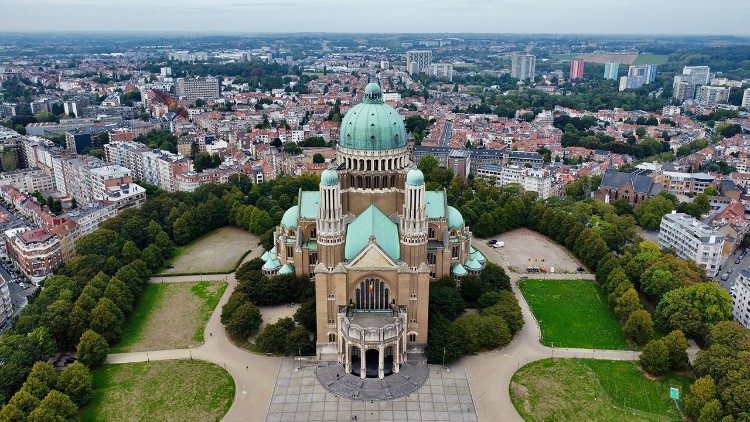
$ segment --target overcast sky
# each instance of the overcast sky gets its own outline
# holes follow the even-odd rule
[[[0,0],[0,31],[109,31],[220,32],[465,32],[508,33],[564,33],[671,34],[717,34],[750,35],[750,0],[416,0],[100,0]]]

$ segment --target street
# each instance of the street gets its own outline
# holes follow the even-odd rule
[[[452,135],[452,129],[453,123],[449,119],[444,122],[443,132],[442,130],[440,141],[440,145],[438,146],[444,147],[449,146]]]
[[[740,270],[750,268],[750,253],[746,254],[739,264],[735,264],[735,262],[740,255],[742,249],[737,249],[739,250],[729,257],[717,276],[714,278],[721,286],[729,291],[734,282],[737,277]],[[721,276],[726,273],[730,272],[728,280],[722,280]]]

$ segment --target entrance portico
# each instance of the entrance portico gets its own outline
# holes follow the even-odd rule
[[[406,314],[405,310],[401,308],[390,310],[353,310],[347,314],[346,307],[339,311],[339,341],[340,361],[344,366],[345,372],[359,375],[361,379],[377,377],[381,379],[392,373],[399,373],[401,364],[406,361],[406,332],[405,328]]]

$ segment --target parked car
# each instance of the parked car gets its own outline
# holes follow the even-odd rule
[[[585,272],[585,269],[582,267],[578,267],[577,270],[577,272]]]
[[[29,286],[25,283],[21,282],[20,284],[19,282],[20,287],[24,290],[28,289]]]
[[[739,259],[735,260],[735,264],[740,264],[741,260],[742,259],[737,258]]]
[[[721,275],[720,279],[723,281],[727,281],[729,278],[729,273],[725,273]]]
[[[730,274],[732,274],[734,270],[734,268],[730,268],[732,269],[729,269],[727,273]]]
[[[492,239],[487,242],[488,245],[493,245],[497,243],[498,241],[496,239]]]
[[[504,243],[503,241],[499,241],[491,245],[494,248],[499,248],[504,247]]]

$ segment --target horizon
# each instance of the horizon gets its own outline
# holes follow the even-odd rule
[[[507,34],[530,35],[535,34],[680,36],[685,35],[750,36],[750,31],[745,22],[750,13],[750,3],[733,0],[716,0],[709,7],[724,13],[705,13],[708,5],[675,0],[664,0],[655,3],[648,0],[603,3],[592,0],[569,0],[563,3],[551,0],[496,0],[490,4],[476,0],[431,1],[419,0],[408,2],[384,0],[375,4],[356,2],[340,4],[331,0],[249,0],[243,3],[232,0],[216,0],[210,3],[203,0],[166,0],[157,4],[141,0],[134,0],[126,4],[99,0],[4,0],[8,7],[0,19],[0,25],[6,33],[84,32],[89,33],[175,33],[174,29],[186,28],[175,32],[206,34],[284,34],[288,33],[373,34],[418,34],[435,33],[458,34]]]

